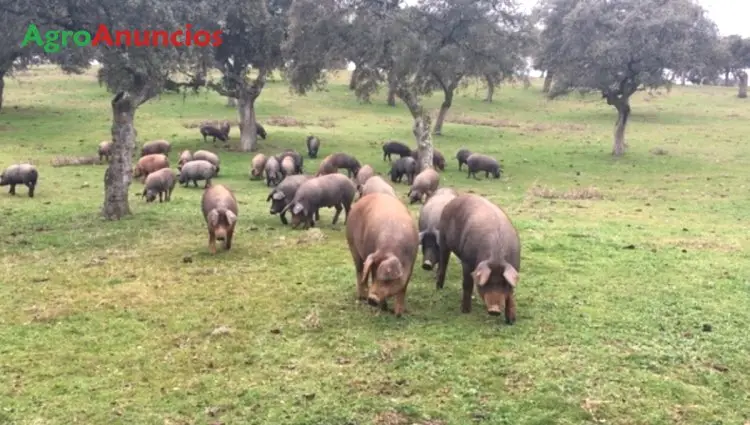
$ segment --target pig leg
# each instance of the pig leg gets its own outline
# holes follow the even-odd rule
[[[209,178],[210,179],[206,179],[204,186],[204,190],[205,189],[209,187],[211,183],[211,179]]]
[[[357,295],[358,299],[363,301],[367,301],[368,295],[368,285],[363,282],[363,277],[364,261],[353,253],[353,257],[356,271],[357,287]]]
[[[343,205],[344,209],[345,217],[344,224],[346,224],[348,219],[348,215],[350,211],[351,207],[351,203],[346,203]]]
[[[28,192],[28,196],[33,199],[35,187],[35,184],[29,183],[28,186],[29,191]]]
[[[442,241],[439,245],[439,259],[436,284],[436,289],[443,289],[450,255],[450,251]]]
[[[198,187],[197,180],[193,180],[194,187]]]
[[[163,202],[162,193],[160,190],[159,195],[159,202],[161,203]]]
[[[286,212],[285,210],[284,212],[280,214],[280,218],[283,225],[287,225],[288,223],[288,221],[285,216]]]
[[[216,238],[213,229],[209,229],[209,250],[211,254],[215,254],[216,252]]]
[[[335,207],[336,212],[335,212],[332,223],[334,225],[336,224],[340,214],[343,208],[342,204],[336,204]]]
[[[320,209],[316,209],[315,214],[315,219],[316,221],[320,221],[319,210]]]
[[[232,241],[232,239],[234,230],[233,228],[228,231],[227,232],[227,233],[225,241],[225,249],[227,250],[231,249]]]
[[[487,171],[485,171],[485,178],[488,179],[489,177],[489,172]]]
[[[507,324],[512,325],[516,322],[516,306],[513,292],[512,294],[511,292],[506,298],[505,315]]]
[[[9,194],[14,195],[16,194],[15,190],[15,186],[17,186],[14,184],[10,184],[10,187]]]
[[[405,310],[405,296],[406,292],[407,291],[403,290],[394,296],[395,305],[393,311],[396,317],[401,317]]]
[[[461,307],[461,313],[470,313],[471,311],[472,294],[474,289],[474,283],[473,278],[471,274],[473,271],[473,267],[466,263],[462,263],[463,279],[463,293]]]

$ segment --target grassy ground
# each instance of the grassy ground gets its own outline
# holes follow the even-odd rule
[[[435,291],[433,274],[417,269],[407,295],[408,314],[400,320],[354,301],[355,278],[342,227],[329,225],[333,210],[322,211],[322,236],[284,228],[267,210],[265,185],[247,179],[250,155],[216,149],[222,157],[222,183],[233,188],[241,204],[233,250],[209,256],[199,189],[176,188],[171,204],[146,204],[137,197],[141,184],[131,186],[132,218],[106,223],[97,216],[103,197],[103,165],[51,168],[53,156],[94,154],[98,142],[109,138],[109,97],[91,75],[70,77],[38,68],[7,84],[5,109],[0,116],[0,164],[33,159],[41,175],[36,197],[0,195],[0,423],[17,424],[473,424],[740,424],[750,419],[747,343],[750,292],[747,226],[750,208],[747,135],[750,128],[748,103],[735,98],[733,88],[680,88],[654,97],[644,93],[634,99],[627,157],[615,161],[610,156],[614,111],[594,96],[547,102],[539,93],[539,82],[529,89],[502,87],[492,105],[481,102],[481,89],[460,94],[437,145],[451,160],[440,184],[483,194],[505,207],[519,230],[524,248],[515,327],[487,315],[477,299],[472,314],[460,315],[460,266],[453,257],[444,291]],[[306,135],[320,136],[323,154],[346,150],[385,173],[379,143],[389,137],[412,142],[409,114],[403,106],[388,108],[381,93],[372,105],[359,105],[344,85],[345,74],[325,92],[295,98],[282,82],[269,84],[258,101],[259,119],[270,133],[261,150],[271,154],[288,147],[303,150]],[[205,147],[196,129],[185,127],[201,119],[237,117],[218,95],[166,95],[141,107],[136,117],[140,140],[170,139],[175,151]],[[457,171],[453,155],[461,145],[502,157],[506,171],[501,180],[473,181]],[[304,127],[267,124],[282,115],[308,124]],[[306,160],[306,169],[315,170],[319,160]],[[437,108],[437,96],[426,103]]]

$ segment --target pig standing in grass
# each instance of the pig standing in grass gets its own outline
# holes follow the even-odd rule
[[[100,162],[105,159],[108,163],[109,162],[111,154],[112,145],[112,141],[103,141],[99,143],[98,148],[98,152],[99,160]]]
[[[209,151],[203,150],[197,150],[193,155],[193,160],[204,160],[212,163],[216,168],[216,175],[218,175],[220,171],[220,160],[218,156],[214,153]]]
[[[348,176],[351,177],[357,174],[361,166],[360,162],[354,157],[345,153],[335,153],[326,157],[320,164],[318,172],[315,176],[320,176],[328,174],[338,173],[339,169],[343,168],[347,169]]]
[[[472,293],[475,286],[490,315],[499,315],[504,311],[507,324],[514,324],[516,317],[516,308],[514,292],[519,279],[521,246],[518,234],[511,221],[502,209],[483,197],[471,194],[462,194],[450,201],[443,209],[438,227],[440,252],[436,285],[438,289],[443,289],[450,253],[455,254],[463,265],[463,296],[461,306],[461,311],[468,314],[471,310]]]
[[[313,215],[322,207],[334,207],[336,211],[332,223],[336,224],[342,208],[345,212],[345,223],[356,193],[356,188],[353,182],[342,174],[336,173],[313,178],[304,182],[298,189],[293,199],[285,208],[282,213],[288,210],[292,212],[292,227],[297,228],[304,220],[304,229],[314,226],[315,222]]]
[[[320,146],[320,140],[316,137],[311,135],[307,137],[306,144],[309,158],[317,158],[318,153]]]
[[[363,165],[358,172],[355,177],[355,182],[358,190],[361,193],[362,186],[366,183],[367,180],[375,175],[375,170],[369,165]]]
[[[389,173],[392,182],[402,182],[403,176],[407,176],[407,184],[412,184],[416,174],[417,166],[416,160],[411,157],[402,157],[394,162]]]
[[[236,199],[232,191],[223,185],[210,186],[204,190],[201,202],[203,215],[208,227],[209,237],[209,249],[212,254],[216,254],[216,240],[223,241],[226,251],[231,248],[233,234],[237,220],[238,211],[238,207]]]
[[[216,166],[208,161],[198,159],[200,160],[194,160],[187,163],[183,166],[178,177],[179,184],[183,184],[186,189],[189,185],[189,181],[193,181],[195,187],[198,187],[197,181],[202,180],[206,181],[204,188],[209,187],[211,183],[211,179],[216,176]]]
[[[181,170],[183,165],[193,160],[193,156],[191,152],[188,150],[183,150],[180,155],[177,166],[178,171]]]
[[[171,149],[171,146],[169,142],[165,140],[154,140],[144,144],[141,150],[141,157],[148,155],[155,154],[161,154],[168,155]]]
[[[176,179],[175,173],[169,168],[164,168],[149,174],[145,181],[145,186],[142,194],[142,198],[146,198],[146,202],[153,202],[156,198],[158,193],[159,203],[163,201],[163,196],[168,203],[171,199],[171,194],[175,186]]]
[[[266,182],[267,186],[276,186],[282,181],[283,177],[280,164],[276,157],[273,156],[268,158],[264,166],[264,170],[266,177]]]
[[[282,175],[286,177],[287,176],[294,175],[295,173],[295,166],[293,158],[290,156],[286,156],[281,162],[281,169]]]
[[[459,171],[461,171],[463,165],[466,164],[468,157],[473,153],[467,149],[463,148],[459,150],[458,150],[456,154],[456,158],[458,162],[458,167]]]
[[[422,269],[427,270],[432,270],[434,265],[437,264],[439,256],[439,234],[438,227],[444,206],[458,195],[452,188],[440,188],[433,195],[420,209],[418,224],[420,241],[422,248],[423,258]]]
[[[425,197],[429,198],[437,189],[439,184],[439,174],[432,168],[428,168],[416,175],[407,195],[409,197],[411,205],[417,202],[424,202]]]
[[[445,159],[441,152],[433,148],[433,167],[434,167],[443,172],[445,168]],[[418,150],[412,150],[411,155],[418,163],[419,161],[419,155]]]
[[[374,193],[379,193],[388,194],[393,196],[398,197],[395,191],[392,186],[385,181],[382,177],[378,176],[374,176],[367,180],[367,181],[362,187],[360,198],[369,194]]]
[[[476,153],[470,155],[466,160],[468,171],[467,178],[469,178],[473,175],[475,179],[479,180],[476,174],[479,171],[485,171],[485,178],[489,178],[490,173],[496,178],[500,178],[502,170],[497,160],[491,157]]]
[[[201,134],[204,139],[204,143],[207,142],[207,137],[212,137],[212,142],[216,142],[217,137],[220,141],[225,142],[229,140],[229,132],[231,127],[229,121],[215,122],[217,121],[203,122],[199,128]]]
[[[280,165],[286,157],[290,157],[293,159],[295,172],[297,174],[303,174],[303,167],[304,159],[302,155],[294,150],[288,149],[275,157],[279,162]]]
[[[253,157],[251,164],[250,179],[255,180],[262,178],[264,169],[267,159],[265,155],[260,153]]]
[[[410,213],[404,204],[394,196],[374,192],[363,197],[353,207],[346,226],[346,237],[355,267],[358,298],[367,300],[370,305],[387,308],[386,300],[391,297],[395,297],[394,315],[401,316],[405,310],[405,295],[412,273],[418,250],[418,233]],[[368,284],[371,275],[373,284]]]
[[[146,178],[151,173],[163,168],[169,168],[169,161],[166,155],[162,154],[150,154],[140,158],[133,170],[133,177],[137,179],[141,177]]]
[[[287,225],[288,223],[285,215],[286,213],[285,208],[293,199],[299,187],[306,181],[314,177],[307,175],[295,175],[287,177],[277,186],[271,190],[266,201],[271,201],[271,206],[269,211],[270,215],[279,214],[282,224]],[[319,221],[319,214],[314,218]]]
[[[411,156],[412,151],[410,147],[403,143],[396,141],[392,140],[383,144],[382,148],[383,152],[383,161],[386,161],[386,157],[390,163],[392,154],[397,154],[402,158]]]
[[[18,164],[16,165],[12,165],[5,169],[0,175],[0,186],[10,185],[9,194],[16,195],[15,187],[19,184],[24,185],[28,187],[28,197],[33,198],[35,189],[38,179],[38,171],[34,165],[28,164]]]

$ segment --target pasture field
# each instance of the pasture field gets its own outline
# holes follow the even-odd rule
[[[97,85],[93,72],[68,77],[50,68],[36,68],[7,83],[4,112],[0,113],[0,165],[29,160],[39,165],[40,180],[33,200],[22,187],[13,198],[3,186],[0,200],[0,424],[155,424],[426,425],[449,424],[743,424],[750,419],[748,328],[750,323],[749,164],[750,104],[735,97],[736,88],[676,87],[669,93],[637,95],[627,133],[629,151],[621,160],[610,157],[615,111],[596,95],[545,101],[538,81],[530,88],[502,86],[493,104],[482,103],[483,90],[473,87],[459,94],[436,146],[448,158],[441,185],[482,194],[505,208],[518,228],[523,246],[517,324],[508,327],[502,317],[490,317],[476,298],[471,314],[460,314],[460,264],[452,257],[444,290],[436,291],[433,273],[416,268],[407,293],[407,314],[400,319],[356,301],[354,269],[341,224],[331,227],[332,209],[321,210],[320,231],[293,231],[268,214],[267,186],[247,178],[251,155],[204,144],[193,124],[208,118],[237,119],[219,95],[165,95],[142,106],[135,117],[140,142],[164,137],[173,143],[172,164],[181,150],[208,147],[222,156],[221,176],[214,181],[233,188],[241,205],[233,249],[209,255],[206,228],[200,210],[201,189],[176,187],[171,203],[147,204],[140,199],[141,183],[130,186],[133,216],[115,223],[100,220],[105,165],[51,167],[56,155],[92,155],[99,141],[109,139],[111,95]],[[322,141],[321,155],[345,150],[386,173],[379,142],[392,138],[414,143],[406,107],[388,108],[383,92],[369,105],[359,104],[347,89],[345,72],[322,91],[298,98],[280,81],[269,83],[257,103],[258,119],[270,133],[260,151],[270,155],[288,147],[303,151],[305,136],[315,133]],[[471,180],[457,170],[454,152],[463,146],[501,158],[506,170],[501,180]],[[320,160],[305,159],[305,169],[313,173]],[[436,109],[442,100],[438,94],[425,102]],[[403,197],[409,187],[396,185]]]

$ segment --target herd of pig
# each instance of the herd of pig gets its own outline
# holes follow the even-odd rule
[[[407,197],[411,203],[422,202],[417,225],[390,184],[369,165],[362,166],[356,158],[345,153],[330,154],[321,162],[315,175],[303,175],[303,156],[294,150],[287,150],[276,156],[256,155],[251,161],[250,179],[257,180],[264,178],[267,186],[272,187],[268,196],[271,214],[279,214],[282,223],[287,226],[286,212],[291,213],[292,228],[314,226],[319,217],[319,208],[336,208],[332,223],[336,224],[343,209],[347,242],[355,265],[358,297],[372,305],[387,309],[387,299],[394,299],[393,311],[398,317],[404,313],[406,290],[412,275],[420,244],[423,255],[422,270],[432,270],[436,265],[436,288],[443,289],[450,253],[454,254],[463,265],[461,312],[470,313],[472,296],[475,287],[490,315],[505,315],[506,323],[514,324],[516,316],[514,293],[520,270],[520,240],[516,230],[503,210],[484,197],[472,194],[461,194],[450,188],[439,188],[439,171],[445,171],[445,158],[435,149],[432,167],[421,168],[416,160],[417,152],[399,142],[391,141],[383,144],[383,160],[391,161],[391,155],[396,154],[401,157],[392,163],[389,175],[392,182],[401,182],[405,175],[410,188]],[[216,254],[216,241],[223,241],[225,249],[230,249],[238,214],[238,205],[234,193],[226,186],[210,182],[220,171],[220,158],[211,151],[181,152],[176,174],[169,167],[170,142],[158,140],[143,145],[132,175],[144,183],[143,197],[148,202],[169,201],[176,182],[189,186],[189,182],[205,181],[201,202],[202,212],[208,228],[210,253]],[[499,179],[502,170],[496,159],[462,149],[455,154],[460,168],[467,164],[469,178],[480,170]],[[0,176],[0,185],[11,185],[10,193],[15,195],[15,184],[25,184],[32,198],[38,175],[36,168],[28,163],[9,167]],[[222,124],[203,124],[200,129],[205,141],[207,136],[228,140],[229,126]],[[321,140],[310,135],[306,142],[309,158],[317,158]],[[98,151],[101,159],[109,160],[111,142],[101,142]],[[259,136],[266,138],[265,130],[259,126]],[[346,168],[348,176],[338,172]]]

